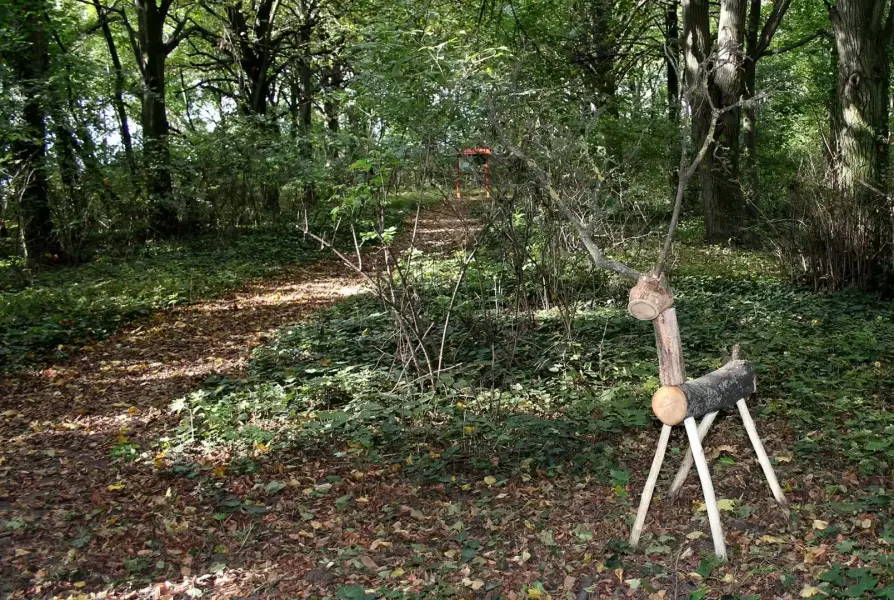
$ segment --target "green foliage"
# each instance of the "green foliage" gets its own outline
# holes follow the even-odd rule
[[[17,367],[39,358],[64,355],[108,336],[130,321],[149,315],[152,311],[184,304],[231,289],[247,279],[272,273],[274,269],[301,261],[311,254],[298,232],[241,235],[226,241],[211,236],[186,244],[162,244],[149,248],[133,257],[105,258],[73,268],[39,271],[31,278],[16,275],[17,266],[8,264],[2,273],[4,284],[0,291],[0,363],[6,368]]]
[[[602,296],[578,306],[572,321],[573,338],[555,311],[539,311],[523,331],[512,315],[481,310],[480,289],[492,305],[496,289],[484,287],[501,268],[484,252],[468,274],[469,284],[460,294],[444,344],[450,367],[433,388],[420,381],[407,382],[395,357],[399,352],[389,312],[374,297],[358,296],[316,314],[305,322],[284,328],[271,343],[256,350],[247,382],[214,382],[177,405],[184,414],[178,440],[185,451],[191,442],[232,447],[246,454],[259,444],[339,449],[379,459],[396,453],[403,468],[430,477],[446,477],[453,463],[492,471],[494,456],[508,470],[587,468],[611,474],[611,482],[622,491],[630,475],[618,450],[616,435],[653,425],[646,399],[658,384],[650,327],[627,317],[622,299],[605,288]],[[894,343],[893,306],[854,291],[821,297],[774,280],[720,277],[719,271],[736,272],[749,255],[717,256],[714,251],[689,248],[685,252],[704,257],[675,279],[677,304],[689,372],[700,373],[716,368],[733,343],[739,342],[758,370],[763,415],[790,420],[798,432],[797,452],[821,452],[853,464],[865,473],[887,473],[894,466],[893,419],[886,407],[886,391],[894,383],[889,348]],[[423,292],[432,319],[446,308],[447,286],[458,265],[456,259],[430,260],[417,256],[414,264],[427,277]]]

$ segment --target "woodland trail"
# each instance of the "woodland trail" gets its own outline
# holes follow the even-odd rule
[[[180,423],[170,404],[217,374],[233,381],[248,376],[251,349],[270,339],[279,327],[296,322],[364,288],[364,279],[333,257],[285,270],[273,279],[251,282],[223,298],[162,312],[69,359],[43,369],[9,376],[0,388],[0,598],[123,598],[159,600],[177,598],[375,598],[369,591],[387,588],[389,598],[507,598],[511,600],[577,597],[606,598],[700,598],[709,572],[712,597],[792,599],[838,556],[820,535],[832,519],[816,509],[817,499],[828,497],[831,483],[855,486],[882,485],[828,465],[798,463],[790,451],[794,437],[786,422],[760,418],[759,428],[770,455],[784,462],[777,472],[797,517],[788,521],[765,490],[745,432],[735,419],[718,419],[706,446],[713,469],[723,469],[715,484],[733,511],[723,513],[727,543],[736,559],[714,571],[702,558],[712,554],[697,479],[691,476],[676,505],[655,497],[640,552],[628,553],[623,543],[654,449],[656,427],[631,427],[616,436],[593,441],[595,452],[612,452],[626,470],[603,472],[501,471],[501,455],[490,457],[494,472],[452,470],[450,482],[421,481],[405,472],[406,456],[370,457],[349,445],[310,455],[300,450],[256,450],[250,472],[237,471],[224,455],[201,456],[187,466],[153,454],[160,440]],[[477,234],[463,207],[449,204],[421,211],[415,243],[429,254],[445,253],[467,244]],[[877,516],[861,512],[855,525],[839,521],[861,543],[872,543]],[[414,233],[411,217],[393,246],[406,250]],[[113,451],[130,448],[147,454],[131,461]],[[798,579],[783,578],[780,565],[791,565]],[[364,258],[364,268],[376,269],[374,251]],[[678,461],[670,460],[664,476],[669,479]]]
[[[161,312],[72,357],[43,369],[13,374],[0,381],[0,521],[7,526],[0,530],[0,597],[30,597],[55,592],[97,590],[107,581],[128,579],[127,558],[174,563],[181,576],[188,579],[193,556],[182,549],[192,542],[189,521],[201,510],[193,506],[178,519],[172,511],[173,498],[190,497],[190,480],[171,481],[146,468],[111,456],[111,450],[123,444],[153,444],[180,420],[167,409],[174,400],[197,388],[203,380],[214,374],[236,379],[245,376],[252,349],[268,340],[277,329],[362,290],[365,280],[334,257],[286,269],[274,278],[251,282],[220,298]],[[445,204],[420,212],[415,245],[436,253],[458,246],[470,237],[463,205]],[[410,219],[395,244],[399,247],[409,245],[415,219]],[[374,268],[376,259],[363,261]]]

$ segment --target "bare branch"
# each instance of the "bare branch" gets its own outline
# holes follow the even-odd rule
[[[775,0],[773,6],[771,13],[764,25],[762,29],[758,43],[755,49],[755,58],[761,57],[769,46],[782,20],[789,8],[792,0]]]
[[[605,257],[602,251],[593,239],[590,231],[583,225],[578,217],[565,203],[559,194],[551,185],[548,174],[543,171],[536,162],[529,158],[517,147],[507,144],[511,153],[523,161],[526,165],[540,180],[540,184],[547,193],[552,203],[559,209],[575,228],[581,241],[588,252],[594,264],[599,268],[612,271],[635,281],[639,279],[640,273],[623,263]]]
[[[706,155],[714,141],[714,136],[718,120],[721,114],[720,110],[713,110],[710,127],[706,137],[698,153],[686,169],[687,145],[688,134],[684,132],[682,138],[678,180],[674,207],[666,238],[655,269],[655,276],[660,277],[665,268],[681,212],[683,198],[689,182]]]

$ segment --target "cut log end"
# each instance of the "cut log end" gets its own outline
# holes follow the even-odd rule
[[[685,394],[677,386],[663,386],[656,391],[652,399],[652,409],[657,418],[664,424],[673,426],[683,422],[687,414],[688,404]]]
[[[660,312],[655,304],[649,301],[643,300],[631,300],[628,305],[628,310],[631,315],[638,320],[651,321],[658,317]]]
[[[662,280],[650,275],[643,275],[630,291],[628,307],[629,313],[638,320],[650,321],[655,319],[664,311],[673,306],[673,296]]]

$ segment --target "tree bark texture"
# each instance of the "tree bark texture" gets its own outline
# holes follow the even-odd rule
[[[732,407],[740,400],[748,397],[756,391],[756,380],[753,366],[746,360],[731,360],[721,367],[694,380],[687,381],[675,386],[665,386],[656,391],[653,397],[653,411],[664,424],[675,425],[690,417],[699,418],[708,414]]]
[[[693,147],[702,148],[709,133],[712,119],[712,110],[708,76],[711,69],[709,59],[712,43],[709,15],[709,0],[682,0],[683,33],[681,39],[683,58],[684,81],[691,121],[691,134]],[[713,152],[708,152],[699,169],[699,176],[703,205],[708,206],[707,198],[713,200],[718,193],[713,179],[712,156]],[[707,228],[709,216],[706,212],[705,217]]]
[[[25,168],[21,176],[20,212],[25,248],[31,262],[43,262],[49,256],[62,254],[50,207],[47,169],[46,124],[46,97],[48,93],[49,60],[44,19],[47,8],[43,1],[25,2],[15,2],[11,9],[17,12],[16,20],[21,28],[24,47],[13,59],[15,75],[23,96],[23,133],[12,144],[13,156]]]
[[[717,244],[739,241],[745,214],[743,193],[740,179],[739,150],[741,126],[741,110],[738,106],[743,92],[744,40],[746,0],[722,0],[717,35],[717,53],[712,55],[708,0],[683,0],[683,34],[682,38],[686,80],[692,123],[693,146],[701,148],[710,130],[713,109],[724,110],[718,121],[713,144],[698,168],[707,242]]]
[[[717,37],[717,53],[710,82],[710,94],[715,108],[726,110],[718,120],[713,147],[700,166],[700,172],[707,241],[713,244],[739,241],[744,220],[744,198],[741,187],[739,156],[741,109],[736,105],[740,100],[743,88],[743,73],[744,51],[743,42],[745,19],[745,0],[722,0]]]
[[[880,272],[891,274],[892,249],[894,245],[894,212],[887,191],[890,134],[889,125],[890,50],[894,29],[894,6],[886,0],[839,0],[829,11],[836,43],[838,76],[836,112],[832,119],[834,147],[832,152],[834,184],[854,205],[850,234],[860,251],[858,270],[874,275]]]
[[[888,147],[887,140],[889,131],[888,122],[889,50],[891,39],[891,11],[887,0],[842,0],[830,10],[830,18],[834,29],[838,58],[838,92],[840,116],[837,135],[839,158],[837,181],[842,189],[855,190],[864,182],[883,187],[887,168]]]

